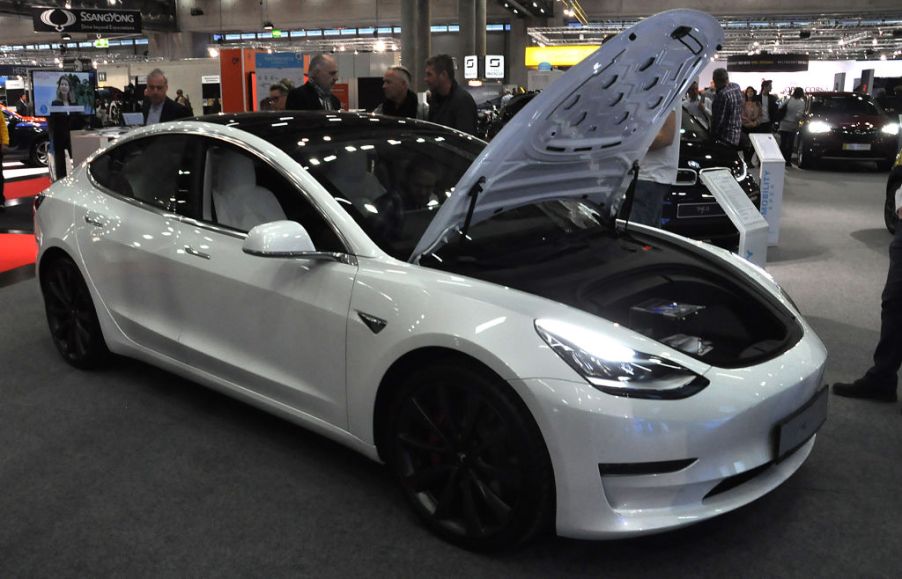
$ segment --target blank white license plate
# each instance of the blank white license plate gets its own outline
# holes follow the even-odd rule
[[[824,387],[808,402],[804,406],[776,425],[777,437],[777,463],[808,441],[819,429],[827,419],[827,388]]]
[[[843,150],[854,151],[871,151],[871,144],[867,143],[843,143]]]

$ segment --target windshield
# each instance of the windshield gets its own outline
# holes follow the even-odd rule
[[[878,115],[880,112],[873,102],[866,97],[859,95],[818,96],[816,95],[812,97],[810,108],[810,113],[821,114],[828,114],[832,113],[851,114]]]
[[[358,128],[306,131],[299,140],[297,134],[266,137],[297,161],[322,184],[382,250],[400,260],[407,260],[439,208],[448,197],[458,181],[486,145],[481,141],[438,128],[411,127],[411,130],[385,130]]]
[[[681,117],[681,128],[680,132],[682,141],[696,142],[709,141],[709,135],[706,122],[693,115],[688,108],[684,107]]]

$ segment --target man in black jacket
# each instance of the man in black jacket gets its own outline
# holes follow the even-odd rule
[[[444,125],[472,135],[476,134],[477,110],[475,102],[469,92],[459,86],[454,79],[454,69],[453,60],[449,55],[441,54],[429,58],[426,62],[426,68],[425,81],[431,93],[430,108],[428,117],[429,121]]]
[[[192,116],[190,111],[166,96],[168,88],[168,81],[161,69],[154,69],[147,77],[143,110],[145,125],[155,124]]]
[[[774,132],[774,124],[777,120],[776,116],[779,107],[777,98],[771,94],[772,84],[772,80],[763,80],[761,86],[761,92],[753,98],[755,102],[758,102],[761,107],[761,115],[759,119],[759,124],[755,127],[754,132],[761,133],[769,133]]]
[[[320,54],[313,57],[309,63],[307,75],[309,80],[303,85],[289,92],[285,106],[285,110],[340,110],[341,102],[332,92],[332,88],[338,80],[338,67],[334,58],[326,54]]]
[[[413,118],[424,120],[428,117],[428,107],[424,104],[419,103],[416,93],[409,89],[411,78],[410,72],[404,66],[391,66],[385,72],[383,78],[383,92],[386,99],[375,109],[374,113],[390,116]]]

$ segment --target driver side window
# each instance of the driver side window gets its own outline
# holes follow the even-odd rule
[[[201,211],[200,220],[225,228],[244,233],[260,224],[282,220],[291,220],[300,223],[308,232],[318,251],[339,252],[347,251],[330,225],[304,194],[265,161],[236,146],[213,139],[207,139],[204,151],[203,174],[200,203]]]

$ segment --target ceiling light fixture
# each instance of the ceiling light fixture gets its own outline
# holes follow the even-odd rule
[[[270,21],[266,21],[263,25],[263,29],[267,31],[270,31],[274,29],[274,24]]]

